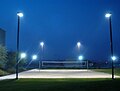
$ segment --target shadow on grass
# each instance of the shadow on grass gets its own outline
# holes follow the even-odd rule
[[[0,91],[68,91],[66,90],[73,91],[107,91],[105,90],[113,91],[120,91],[117,89],[120,89],[120,79],[110,80],[112,79],[70,79],[66,78],[68,79],[20,79],[16,80],[16,79],[1,81],[0,84]]]
[[[8,80],[4,80],[0,81],[0,84],[4,83],[5,84],[12,83],[16,81],[18,79],[6,79]]]

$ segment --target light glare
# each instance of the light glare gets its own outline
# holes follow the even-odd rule
[[[114,62],[117,58],[115,56],[112,56],[111,58]]]

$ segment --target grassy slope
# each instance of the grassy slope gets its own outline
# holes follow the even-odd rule
[[[18,80],[12,80],[0,81],[0,91],[109,91],[107,90],[112,91],[120,91],[117,89],[120,89],[120,79],[115,80],[107,79],[20,79]]]
[[[110,73],[111,75],[111,69],[92,69],[95,71],[101,72]],[[114,71],[115,71],[115,75],[119,75],[120,77],[120,68],[115,68]]]

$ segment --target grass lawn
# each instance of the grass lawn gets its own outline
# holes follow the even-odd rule
[[[0,91],[119,91],[120,89],[120,79],[113,80],[109,79],[20,79],[18,80],[8,80],[0,81]]]
[[[100,72],[103,72],[111,74],[111,69],[92,69],[92,70]],[[114,69],[115,75],[116,75],[120,76],[120,68],[116,68]]]

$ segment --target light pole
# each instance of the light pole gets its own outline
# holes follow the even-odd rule
[[[36,56],[35,54],[31,56],[32,59],[26,67],[27,69],[28,67],[32,62],[33,61],[37,60],[37,54]]]
[[[42,51],[41,61],[39,61],[39,71],[41,66],[42,68],[42,62],[44,55],[44,42],[40,42],[40,44]]]
[[[19,12],[17,14],[18,18],[18,22],[17,35],[17,52],[16,65],[16,79],[18,79],[19,66],[19,62],[18,64],[19,60],[19,37],[20,25],[20,18],[23,17],[23,13]]]
[[[81,66],[83,61],[84,57],[81,55],[79,56],[78,57],[79,62],[81,65],[80,66],[83,67]]]
[[[38,56],[37,58],[37,55],[33,54],[35,55],[32,55],[32,61],[30,62],[37,60]]]
[[[77,42],[76,46],[77,50],[77,55],[79,56],[81,44],[80,42]]]
[[[110,31],[110,45],[111,57],[115,56],[114,55],[113,50],[113,44],[112,31],[112,22],[111,18],[112,14],[111,13],[107,13],[106,12],[105,17],[109,19],[109,23]],[[114,79],[114,63],[112,59],[112,79]]]

